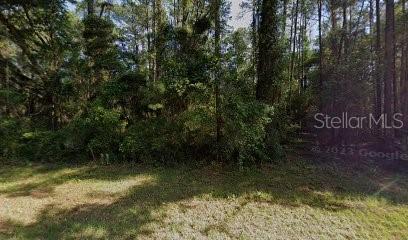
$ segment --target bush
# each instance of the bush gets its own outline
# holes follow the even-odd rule
[[[126,157],[130,159],[145,162],[155,162],[168,163],[178,161],[183,158],[183,144],[185,143],[180,125],[159,117],[137,122],[128,129],[127,134],[120,146],[121,153]]]
[[[0,156],[6,157],[10,157],[15,156],[18,150],[19,143],[19,139],[21,132],[21,123],[15,119],[11,118],[0,118]]]
[[[240,166],[253,164],[254,162],[261,161],[266,161],[270,159],[268,152],[268,147],[265,143],[267,136],[267,126],[271,123],[273,115],[273,110],[270,106],[264,105],[256,101],[244,101],[236,96],[231,96],[224,107],[224,112],[225,130],[222,150],[225,158],[235,160]]]
[[[86,152],[95,159],[98,158],[102,158],[109,161],[110,160],[118,158],[119,150],[119,145],[122,140],[123,131],[125,124],[120,118],[120,114],[118,111],[106,109],[100,106],[96,105],[91,107],[90,111],[78,117],[64,130],[67,137],[67,148],[75,152]]]
[[[27,132],[23,133],[19,140],[19,144],[18,153],[19,156],[29,160],[48,160],[57,161],[61,160],[65,153],[64,138],[64,134],[58,131],[54,132],[50,131],[35,131],[33,132]]]
[[[50,131],[37,128],[32,128],[30,122],[22,118],[18,120],[11,118],[2,118],[0,121],[0,152],[1,156],[11,159],[14,158],[29,160],[59,160],[65,153],[64,139],[65,139],[63,131]]]

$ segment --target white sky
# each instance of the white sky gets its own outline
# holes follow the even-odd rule
[[[230,0],[231,4],[231,19],[229,23],[234,29],[237,29],[241,27],[245,28],[246,27],[250,26],[251,20],[251,13],[249,12],[242,14],[242,10],[240,7],[242,0]],[[67,6],[70,11],[74,11],[75,9],[75,5],[68,3]]]
[[[235,29],[242,27],[247,27],[250,25],[251,21],[251,15],[249,12],[244,14],[243,14],[242,18],[239,18],[240,14],[242,11],[240,7],[242,0],[230,0],[232,4],[231,7],[231,17],[230,25]]]

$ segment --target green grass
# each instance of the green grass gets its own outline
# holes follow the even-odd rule
[[[172,168],[154,168],[137,165],[105,166],[84,165],[80,166],[61,166],[45,164],[25,165],[5,165],[0,168],[0,239],[209,239],[408,239],[408,174],[393,173],[370,166],[354,165],[330,161],[317,164],[310,161],[300,160],[295,157],[286,164],[264,166],[258,169],[241,171],[212,166],[197,168],[186,167]]]

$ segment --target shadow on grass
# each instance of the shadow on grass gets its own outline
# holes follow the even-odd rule
[[[2,189],[0,185],[0,195],[3,194],[9,197],[15,197],[30,196],[34,192],[40,192],[52,195],[55,187],[72,180],[88,180],[93,179],[98,180],[113,181],[123,179],[141,174],[147,169],[146,167],[133,169],[128,170],[129,166],[115,166],[113,169],[108,166],[84,165],[73,166],[71,165],[41,164],[35,164],[31,166],[15,166],[11,165],[5,166],[0,170],[0,182],[12,185]],[[31,181],[24,181],[31,178],[38,178]]]
[[[225,199],[233,197],[240,197],[242,202],[258,201],[293,207],[307,205],[313,208],[319,208],[329,211],[341,211],[351,208],[345,200],[353,200],[363,199],[374,196],[383,198],[391,204],[408,204],[408,181],[407,176],[395,175],[388,175],[369,168],[357,171],[332,163],[321,164],[317,165],[302,160],[285,165],[268,165],[256,170],[240,171],[224,169],[215,166],[202,168],[156,169],[134,166],[116,166],[108,167],[84,166],[75,168],[71,171],[65,172],[65,166],[37,166],[25,175],[2,174],[8,171],[1,171],[0,180],[16,181],[20,178],[42,174],[49,175],[33,184],[23,184],[4,189],[0,193],[5,195],[9,198],[16,196],[29,195],[38,190],[45,189],[51,194],[55,187],[71,180],[110,180],[115,181],[147,174],[155,178],[154,182],[132,187],[125,195],[109,204],[84,204],[68,210],[62,210],[56,206],[49,205],[41,212],[35,223],[28,226],[13,222],[3,222],[7,229],[5,236],[29,239],[130,239],[147,236],[152,233],[146,226],[154,222],[159,222],[164,218],[156,211],[164,205],[206,195],[216,199]],[[13,172],[18,173],[18,169]]]

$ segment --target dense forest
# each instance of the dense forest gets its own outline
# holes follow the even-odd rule
[[[408,8],[405,0],[246,0],[240,3],[242,14],[251,17],[251,23],[245,28],[235,28],[229,25],[231,17],[231,2],[226,0],[118,0],[114,1],[88,0],[37,0],[29,1],[8,0],[0,2],[0,155],[9,159],[48,160],[54,161],[97,160],[109,163],[123,161],[162,163],[168,164],[206,160],[237,164],[243,166],[284,159],[286,146],[300,138],[308,138],[317,143],[327,145],[378,144],[383,147],[403,149],[407,147],[408,105]],[[340,117],[344,112],[357,116],[374,115],[378,120],[382,116],[389,121],[398,112],[407,124],[397,129],[380,127],[355,129],[339,128],[317,130],[313,126],[316,112]]]

